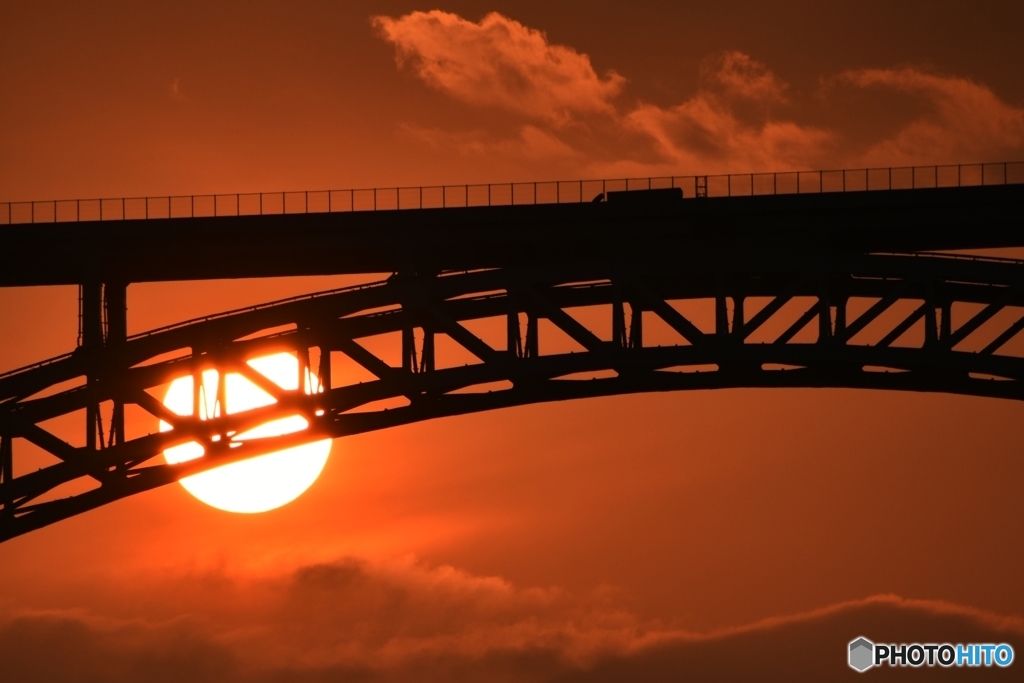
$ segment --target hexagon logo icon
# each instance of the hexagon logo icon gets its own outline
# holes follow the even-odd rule
[[[849,666],[859,672],[863,672],[870,668],[874,665],[873,658],[873,654],[874,644],[870,641],[863,637],[860,637],[849,643],[849,647],[848,662]]]

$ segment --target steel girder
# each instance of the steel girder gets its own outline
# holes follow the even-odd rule
[[[1024,358],[1007,352],[1009,342],[1024,328],[1024,262],[927,254],[873,254],[808,263],[777,258],[718,264],[672,256],[640,266],[599,262],[428,275],[394,275],[386,281],[287,300],[191,321],[104,344],[85,345],[72,353],[0,376],[0,540],[5,540],[99,506],[211,468],[326,437],[334,438],[442,417],[539,402],[643,392],[740,387],[840,387],[939,392],[1024,400]],[[207,420],[177,416],[163,406],[154,391],[181,375],[198,377],[209,368],[239,373],[276,398],[275,405]],[[281,390],[245,362],[281,350],[296,354],[300,371],[323,377],[321,391]],[[298,433],[236,442],[231,435],[292,413],[304,416],[310,427]],[[127,439],[116,415],[132,403],[173,429]],[[43,426],[47,421],[84,411],[86,437],[76,447]],[[192,441],[202,444],[205,456],[172,466],[159,457],[166,448]],[[343,360],[368,370],[375,380],[339,383],[331,366]],[[27,441],[57,461],[30,472],[18,462]],[[435,350],[443,335],[475,361],[450,367]],[[393,337],[401,354],[390,362],[371,351],[366,339]],[[710,314],[699,319],[687,311],[687,304],[704,301]],[[469,329],[481,325],[490,327],[492,342]],[[557,333],[564,346],[551,352],[546,342]]]

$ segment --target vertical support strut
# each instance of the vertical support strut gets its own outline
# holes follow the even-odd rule
[[[845,339],[845,333],[847,322],[847,309],[848,297],[844,296],[839,296],[836,301],[835,324],[835,335],[836,339],[841,340]]]
[[[744,305],[745,301],[745,297],[741,296],[733,296],[734,308],[732,326],[732,335],[742,340],[745,318]]]
[[[534,358],[539,357],[539,341],[538,318],[532,311],[527,311],[527,326],[525,350],[525,357],[530,358]]]
[[[127,340],[127,284],[106,283],[103,288],[104,308],[106,326],[105,345],[110,351],[104,355],[108,363],[122,363],[125,344]],[[125,440],[124,429],[125,416],[124,411],[124,401],[120,391],[113,391],[113,407],[109,435],[107,442],[109,446],[123,444]],[[107,372],[113,371],[113,367],[107,367]]]
[[[434,331],[425,325],[422,329],[423,333],[422,351],[420,357],[420,373],[435,371],[435,336]]]
[[[216,395],[212,403],[212,409],[209,396],[205,396],[205,386],[204,389],[204,394],[207,407],[207,419],[213,419],[223,416],[227,414],[227,390],[226,383],[227,375],[221,362],[221,354],[217,353],[215,366],[217,377]],[[300,368],[299,373],[300,375],[299,384],[300,392],[302,387],[301,372],[301,367],[302,363],[300,359],[299,364]]]
[[[80,285],[81,314],[80,319],[80,331],[81,347],[86,355],[87,376],[86,389],[87,393],[86,406],[86,447],[91,450],[95,450],[97,446],[97,431],[102,436],[102,426],[98,400],[99,370],[98,366],[103,344],[102,293],[102,284],[94,279]]]
[[[507,299],[506,324],[507,332],[506,351],[513,358],[522,358],[524,349],[521,334],[519,316],[519,311],[515,295],[511,291],[507,291]]]
[[[715,300],[715,319],[716,323],[715,330],[716,335],[725,337],[729,331],[728,311],[726,298],[723,290],[721,281],[719,280]]]
[[[624,304],[620,289],[613,284],[612,334],[612,341],[615,346],[621,348],[626,348],[628,344],[626,332]]]
[[[825,343],[832,338],[832,312],[827,288],[827,284],[823,279],[820,290],[818,310],[819,308],[819,332],[818,343]]]
[[[924,345],[926,348],[933,347],[938,337],[938,325],[936,304],[934,290],[934,283],[929,280],[927,291],[927,297],[925,311],[925,336]]]
[[[332,387],[332,379],[331,375],[332,371],[331,352],[329,347],[322,343],[319,345],[319,371],[318,378],[320,387],[325,391],[329,391]]]
[[[300,339],[297,347],[298,373],[298,382],[297,389],[300,394],[305,392],[308,384],[310,393],[316,392],[316,387],[312,384],[311,372],[311,364],[308,341],[305,335],[299,335]],[[226,414],[226,410],[222,410],[222,414]]]
[[[203,419],[203,414],[208,419],[213,416],[206,414],[206,407],[204,399],[205,395],[205,389],[203,381],[203,372],[201,362],[201,350],[193,346],[192,375],[192,404],[193,408],[192,413],[192,417],[196,420]]]
[[[723,275],[717,274],[715,277],[715,334],[724,339],[729,333],[730,328],[725,284]]]
[[[643,348],[643,313],[640,305],[630,300],[630,324],[628,344],[628,348],[635,349]]]
[[[403,370],[408,373],[414,373],[418,372],[417,354],[414,329],[407,312],[402,330],[402,354]]]
[[[8,434],[0,435],[0,485],[2,485],[2,498],[0,502],[3,506],[2,514],[6,516],[13,516],[13,497],[11,484],[13,479],[13,438]]]

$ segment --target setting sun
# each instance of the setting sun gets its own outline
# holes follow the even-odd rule
[[[180,480],[185,489],[206,504],[229,512],[252,513],[268,511],[287,504],[299,496],[317,479],[325,464],[331,448],[331,439],[326,439],[212,469]],[[238,373],[226,373],[226,414],[233,414],[276,403],[274,398]],[[285,390],[295,390],[298,384],[298,363],[296,357],[286,352],[247,361],[251,367]],[[265,423],[253,429],[231,436],[232,442],[299,432],[309,426],[307,420],[299,415],[292,415]],[[164,399],[164,405],[178,415],[187,416],[192,414],[193,377],[181,377],[172,382]],[[215,369],[203,372],[203,385],[200,391],[200,418],[204,420],[221,415],[216,399],[220,374]],[[164,457],[170,465],[202,457],[205,451],[199,443],[191,442],[164,450]],[[309,373],[304,383],[307,394],[320,389],[316,375]],[[169,431],[171,426],[161,420],[160,431]]]

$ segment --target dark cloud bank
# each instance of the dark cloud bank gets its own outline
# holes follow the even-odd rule
[[[636,619],[602,596],[574,597],[556,589],[517,589],[501,579],[475,577],[448,567],[428,568],[411,561],[383,564],[348,561],[303,568],[285,576],[254,581],[207,575],[169,578],[95,596],[95,605],[46,612],[9,610],[0,623],[0,655],[5,679],[24,683],[63,682],[177,681],[230,683],[234,681],[540,681],[582,683],[629,680],[756,681],[807,681],[840,680],[858,675],[845,665],[845,646],[860,634],[881,642],[1009,642],[1019,653],[1024,645],[1024,622],[944,603],[879,596],[711,634],[686,633]],[[1019,663],[1008,669],[871,670],[871,680],[924,676],[964,680],[1012,680]]]

